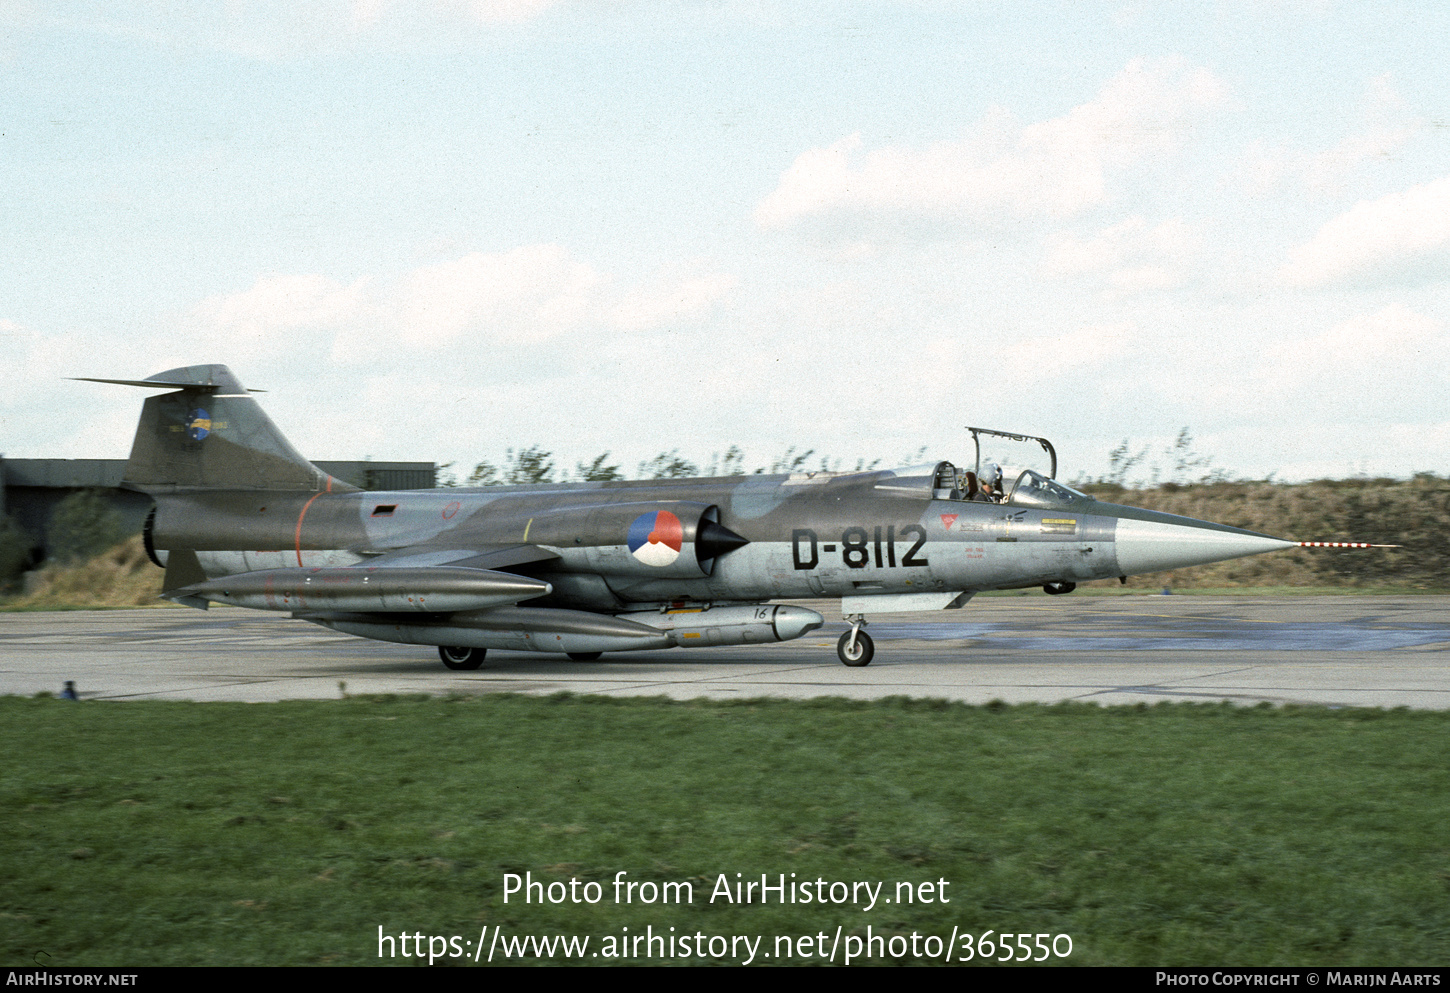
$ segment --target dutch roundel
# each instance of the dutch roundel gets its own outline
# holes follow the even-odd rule
[[[671,565],[679,555],[683,545],[683,527],[678,517],[669,511],[662,510],[642,514],[631,524],[627,539],[628,548],[635,558],[646,565],[661,567]]]

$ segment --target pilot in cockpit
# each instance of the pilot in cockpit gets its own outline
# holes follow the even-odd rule
[[[975,501],[997,503],[1001,501],[1001,488],[1002,472],[999,464],[989,463],[984,469],[979,479],[979,486],[977,494],[970,498]]]

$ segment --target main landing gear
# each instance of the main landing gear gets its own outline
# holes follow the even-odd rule
[[[483,648],[440,646],[438,650],[442,662],[448,669],[458,671],[469,671],[478,669],[483,663],[487,650]]]
[[[874,641],[862,628],[866,622],[862,615],[849,615],[843,618],[852,624],[851,630],[843,634],[837,644],[838,655],[843,664],[850,667],[863,667],[869,665],[874,655]]]

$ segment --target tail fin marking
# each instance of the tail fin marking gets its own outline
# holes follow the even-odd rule
[[[127,467],[125,482],[145,491],[164,491],[181,488],[254,488],[311,491],[349,491],[356,488],[333,479],[298,453],[225,365],[205,365],[169,370],[143,380],[94,379],[90,381],[176,390],[146,399]]]

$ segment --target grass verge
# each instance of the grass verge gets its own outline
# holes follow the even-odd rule
[[[49,565],[35,573],[27,592],[0,599],[0,610],[61,610],[176,606],[160,598],[164,572],[149,561],[139,534],[86,561],[68,565]]]
[[[1104,709],[1087,706],[969,706],[930,701],[751,701],[736,703],[491,695],[440,699],[371,698],[271,704],[71,703],[48,699],[0,698],[0,866],[0,960],[24,966],[43,950],[53,965],[377,964],[379,931],[476,939],[484,926],[511,935],[589,935],[591,952],[626,934],[764,935],[759,951],[778,951],[778,935],[930,936],[1000,931],[1071,935],[1071,964],[1437,964],[1450,960],[1450,927],[1444,913],[1450,880],[1450,715],[1429,712],[1176,705]],[[883,883],[881,897],[897,896],[896,885],[946,882],[947,903],[738,905],[709,897],[722,875],[732,885],[739,878]],[[599,904],[504,901],[505,873],[602,884]],[[683,904],[616,903],[611,881],[622,871],[627,882],[692,883],[693,901]]]

